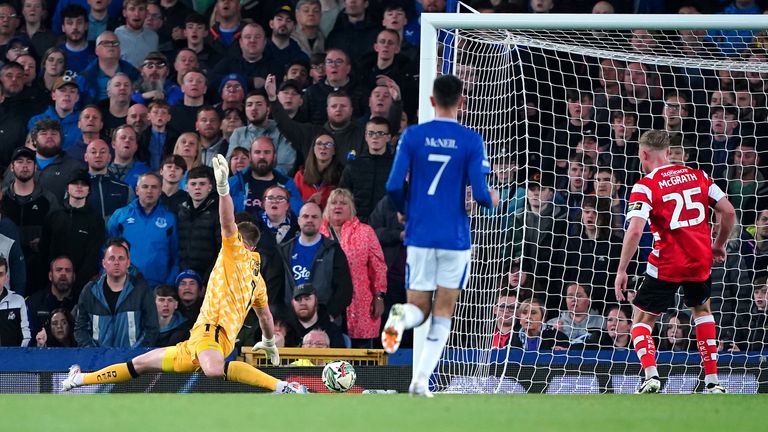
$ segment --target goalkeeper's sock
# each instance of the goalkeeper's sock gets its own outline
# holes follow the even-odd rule
[[[414,372],[413,381],[423,380],[427,380],[435,369],[440,359],[450,333],[451,323],[451,318],[433,316],[428,334],[422,349],[421,357],[416,365]]]
[[[107,384],[122,383],[130,380],[139,376],[139,375],[135,370],[131,361],[128,362],[116,364],[108,366],[100,370],[94,372],[82,374],[82,383],[77,383],[78,379],[75,380],[78,385]]]
[[[717,372],[717,353],[718,345],[716,337],[716,328],[715,321],[712,315],[707,315],[694,319],[696,334],[697,346],[702,359],[706,383],[718,383]]]
[[[225,363],[225,379],[228,381],[238,382],[267,389],[272,391],[276,390],[279,380],[267,374],[244,362],[238,361],[232,361]]]
[[[403,321],[405,330],[414,328],[418,326],[423,322],[425,317],[424,314],[420,308],[410,303],[406,303],[402,305],[403,307]]]
[[[656,362],[655,355],[656,351],[655,344],[651,334],[653,329],[649,325],[642,323],[636,323],[631,330],[631,335],[637,355],[645,372],[646,378],[658,376],[658,372],[656,366]]]

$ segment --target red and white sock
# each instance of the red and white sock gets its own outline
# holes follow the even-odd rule
[[[702,359],[706,383],[718,383],[717,372],[717,353],[718,349],[715,320],[711,314],[694,319],[696,333],[697,347]]]
[[[658,376],[655,357],[656,349],[652,336],[652,327],[643,323],[638,323],[633,325],[631,332],[633,343],[638,357],[645,372],[646,379],[651,377]]]

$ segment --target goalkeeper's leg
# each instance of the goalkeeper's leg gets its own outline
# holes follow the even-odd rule
[[[121,383],[136,378],[142,374],[150,372],[161,372],[163,359],[167,348],[159,348],[141,355],[125,363],[119,363],[111,365],[97,371],[86,373],[82,373],[78,365],[73,365],[70,369],[68,376],[62,383],[62,388],[67,391],[84,385],[101,384],[110,384]]]

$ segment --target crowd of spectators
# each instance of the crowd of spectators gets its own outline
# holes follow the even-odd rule
[[[262,231],[258,246],[279,342],[287,346],[374,347],[391,304],[405,300],[404,217],[396,212],[384,189],[401,131],[418,119],[419,13],[456,11],[455,0],[271,0],[267,1],[23,0],[0,3],[0,166],[4,171],[0,218],[0,346],[164,346],[183,340],[197,317],[221,240],[211,161],[219,153],[230,160],[230,188],[239,218],[253,220]],[[479,335],[498,349],[510,346],[522,349],[627,348],[630,310],[612,297],[612,278],[618,261],[629,186],[640,177],[636,138],[650,128],[666,129],[674,139],[674,162],[700,166],[719,182],[740,211],[741,223],[729,247],[729,260],[712,274],[725,350],[763,350],[766,306],[765,274],[768,267],[768,187],[765,182],[765,74],[685,69],[604,58],[562,58],[546,50],[520,49],[526,97],[512,101],[525,129],[511,130],[500,145],[487,148],[494,167],[490,183],[500,190],[502,206],[493,212],[469,206],[475,225],[500,227],[492,239],[476,232],[477,278],[502,256],[504,280],[494,288],[496,331]],[[479,0],[466,2],[481,12],[661,13],[762,13],[755,1],[627,1]],[[721,57],[742,55],[748,61],[766,61],[761,34],[701,32],[658,33],[637,31],[627,34],[627,47],[650,55],[666,41]],[[657,333],[664,340],[659,349],[690,350],[690,318],[673,310]],[[482,106],[473,93],[479,86],[473,57],[456,56],[456,73],[468,81],[469,108]],[[239,335],[243,344],[260,339],[254,316]],[[457,320],[458,333],[480,333],[480,321]]]

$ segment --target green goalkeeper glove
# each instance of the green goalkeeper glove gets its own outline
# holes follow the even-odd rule
[[[214,155],[212,162],[216,183],[217,192],[221,196],[229,195],[229,185],[228,181],[229,167],[226,158],[222,155]]]
[[[262,350],[274,366],[278,366],[280,362],[278,349],[275,345],[275,336],[269,339],[264,339],[262,336],[262,341],[257,343],[253,347],[253,351],[257,351]]]

